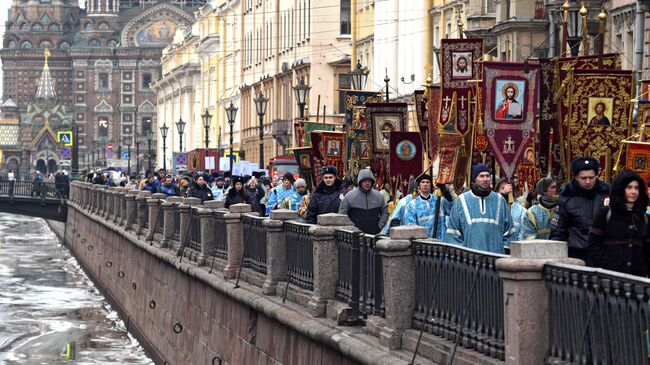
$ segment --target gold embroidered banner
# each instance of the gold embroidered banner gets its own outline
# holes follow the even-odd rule
[[[634,92],[634,76],[632,71],[614,70],[574,70],[566,100],[561,103],[562,127],[568,131],[562,147],[563,154],[569,162],[579,156],[592,156],[599,161],[601,169],[600,176],[607,181],[611,181],[613,162],[622,141],[628,137],[631,129],[631,105],[630,100]]]

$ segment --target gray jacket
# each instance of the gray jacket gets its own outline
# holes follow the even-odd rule
[[[339,214],[347,214],[356,227],[369,234],[378,234],[387,222],[388,216],[388,207],[381,193],[373,189],[366,191],[359,186],[345,195],[345,196],[339,207]],[[362,180],[371,179],[374,186],[374,178],[370,170],[364,169],[359,172],[358,180],[359,184]]]

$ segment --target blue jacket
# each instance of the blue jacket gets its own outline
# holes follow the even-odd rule
[[[383,228],[381,232],[384,235],[389,236],[389,229],[393,226],[399,223],[401,225],[404,219],[404,214],[406,205],[413,199],[413,194],[409,194],[399,200],[388,220],[386,225]]]
[[[504,247],[508,246],[510,241],[512,224],[507,202],[500,194],[493,192],[483,198],[475,195],[471,190],[460,195],[454,203],[450,216],[447,221],[446,242],[463,246],[473,249],[496,253],[504,253]]]
[[[512,223],[511,238],[514,239],[518,239],[520,234],[521,225],[524,218],[526,216],[527,210],[522,203],[520,199],[517,199],[510,207],[510,211],[512,219]]]
[[[302,198],[293,188],[287,189],[280,185],[281,186],[277,186],[271,190],[268,201],[267,200],[265,215],[268,216],[272,210],[276,208],[276,206],[281,205],[286,198],[289,198],[290,206],[291,210],[295,204],[299,205]]]
[[[406,205],[403,220],[403,225],[418,225],[428,229],[428,237],[433,238],[436,210],[440,197],[432,194],[428,200],[419,195],[413,199]],[[445,240],[446,226],[445,221],[447,213],[450,212],[453,206],[453,202],[449,202],[445,199],[442,199],[442,205],[440,208],[437,233],[435,238],[442,240]]]
[[[550,233],[551,218],[552,218],[554,212],[557,208],[550,209],[546,208],[540,204],[536,204],[529,209],[523,218],[520,229],[518,239],[521,240],[544,239],[549,239]]]
[[[178,195],[178,194],[174,185],[173,184],[169,186],[162,184],[159,189],[158,191],[168,196],[174,196]]]

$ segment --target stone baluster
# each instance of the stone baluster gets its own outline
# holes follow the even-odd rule
[[[124,188],[119,186],[114,188],[113,193],[113,213],[112,218],[113,222],[118,223],[119,223],[121,203],[121,191],[125,189]]]
[[[126,194],[127,196],[129,190],[127,188],[123,188],[120,192],[120,211],[119,224],[121,225],[125,225],[126,223],[127,209],[127,205]]]
[[[284,221],[298,219],[298,212],[287,209],[277,209],[270,212],[270,219],[263,220],[263,225],[266,229],[267,241],[267,272],[266,279],[262,288],[264,294],[269,295],[275,295],[278,283],[286,280],[287,271],[286,256],[286,247],[285,236],[283,226]]]
[[[319,215],[317,219],[317,225],[309,229],[313,244],[313,261],[314,287],[313,294],[308,304],[308,310],[315,317],[325,316],[327,300],[334,298],[338,277],[338,250],[336,240],[335,229],[352,226],[352,223],[347,215],[333,213],[325,214]]]
[[[222,201],[216,201],[212,200],[203,202],[203,208],[199,208],[198,213],[200,218],[201,232],[201,252],[197,261],[199,265],[204,265],[212,252],[215,243],[216,231],[216,227],[214,215],[214,211],[223,208],[224,204]]]
[[[137,208],[135,200],[139,193],[139,190],[128,190],[125,195],[126,207],[126,216],[124,224],[125,230],[129,230],[135,228],[137,231],[137,227],[134,227],[137,217]]]
[[[91,207],[92,206],[90,196],[91,198],[91,186],[93,186],[89,183],[85,183],[83,187],[83,206],[85,210],[90,211]]]
[[[227,232],[228,262],[224,270],[224,277],[228,279],[235,277],[240,266],[243,253],[243,225],[241,219],[243,214],[252,212],[251,205],[247,204],[235,204],[230,206],[229,213],[225,214],[224,218],[226,223]]]
[[[90,197],[91,209],[91,213],[95,214],[99,211],[98,208],[98,204],[99,198],[98,200],[99,190],[99,186],[97,185],[92,185],[90,188]]]
[[[496,261],[496,266],[503,281],[505,332],[505,364],[541,364],[545,362],[549,345],[548,292],[543,274],[543,269],[545,264],[552,261],[577,265],[585,265],[582,260],[568,258],[568,250],[566,242],[545,240],[533,240],[529,241],[516,241],[511,244],[511,255],[507,258],[501,258]]]
[[[167,196],[161,193],[156,193],[151,195],[149,199],[147,199],[148,213],[148,226],[149,228],[145,239],[150,241],[154,239],[155,231],[157,224],[164,224],[164,219],[161,213],[161,204]]]
[[[192,217],[192,207],[201,205],[201,200],[197,198],[188,197],[184,197],[182,203],[178,207],[180,214],[180,244],[176,252],[177,255],[181,255],[184,248],[189,244],[189,240],[191,232],[189,231]]]
[[[161,247],[165,248],[168,247],[172,247],[173,237],[175,229],[176,224],[176,213],[178,210],[178,206],[182,201],[182,197],[175,196],[171,196],[166,198],[166,199],[161,205],[163,212],[164,229],[163,230],[163,238],[161,242]]]
[[[115,187],[111,186],[106,188],[105,193],[105,209],[103,215],[106,219],[106,221],[111,221],[114,213],[114,195]]]
[[[98,215],[102,217],[103,217],[106,211],[106,191],[107,187],[105,186],[100,186],[102,185],[98,186]]]
[[[151,191],[139,191],[138,195],[136,196],[135,200],[137,207],[137,212],[136,223],[137,221],[136,235],[140,236],[139,235],[143,234],[143,230],[145,225],[148,219],[146,212],[146,202],[147,198],[151,195]]]
[[[400,349],[402,345],[402,336],[406,329],[411,328],[413,314],[415,307],[415,297],[416,293],[415,282],[415,260],[411,248],[412,240],[427,238],[427,229],[419,226],[399,226],[390,229],[390,238],[379,240],[376,247],[380,252],[383,261],[384,299],[386,318],[385,326],[381,329],[379,336],[379,343],[391,349]]]

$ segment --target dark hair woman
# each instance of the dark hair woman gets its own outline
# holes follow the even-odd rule
[[[613,181],[609,195],[610,201],[608,206],[602,207],[596,215],[589,233],[589,246],[588,251],[595,265],[607,269],[639,276],[648,276],[648,270],[650,266],[650,234],[647,213],[648,197],[646,193],[646,185],[639,175],[629,170],[623,170]]]
[[[238,176],[234,176],[232,179],[232,185],[227,194],[224,205],[227,209],[231,205],[243,203],[247,204],[251,204],[250,196],[244,187],[242,177]]]

